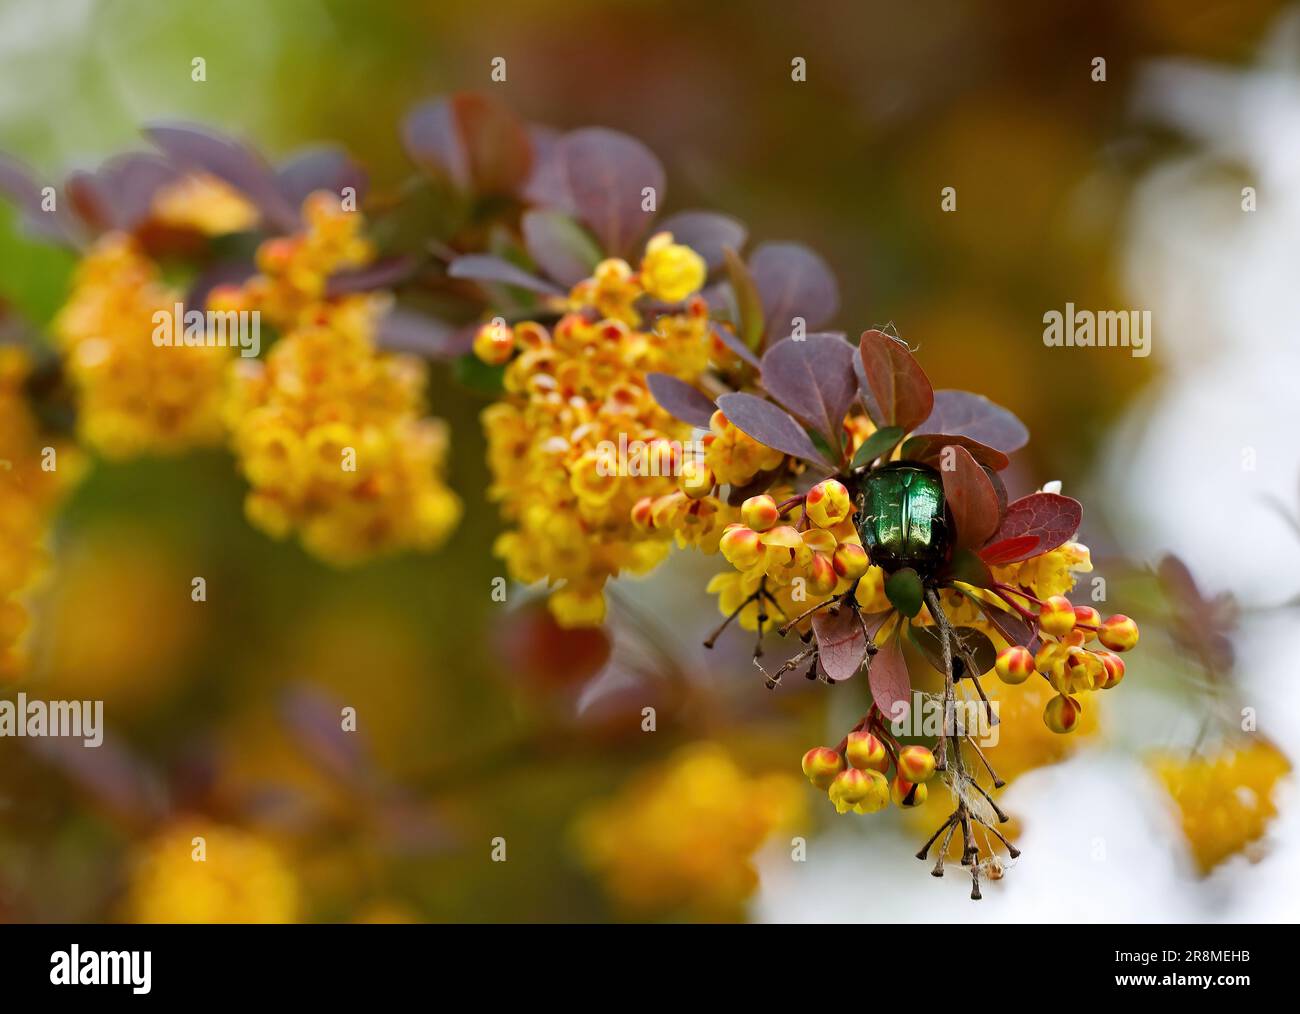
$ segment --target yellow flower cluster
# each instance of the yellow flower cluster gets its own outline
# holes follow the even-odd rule
[[[186,175],[159,190],[152,200],[151,217],[157,224],[171,229],[192,231],[211,236],[223,235],[252,229],[258,222],[257,209],[239,193],[223,181],[203,172]]]
[[[170,826],[142,845],[135,857],[125,902],[126,917],[136,923],[287,923],[297,920],[299,912],[299,887],[290,865],[271,843],[252,833],[198,819],[186,819]]]
[[[364,234],[365,218],[360,212],[346,210],[338,196],[327,191],[318,191],[305,198],[302,209],[305,230],[292,236],[275,238],[262,243],[257,252],[258,275],[248,281],[237,297],[225,289],[213,293],[213,302],[258,309],[274,325],[285,330],[293,329],[303,318],[315,316],[326,297],[326,285],[330,276],[338,272],[364,267],[374,258],[374,248]]]
[[[175,345],[159,348],[152,341],[159,311],[172,315],[183,295],[162,281],[157,267],[126,234],[109,234],[99,240],[79,265],[69,299],[54,321],[54,333],[79,398],[78,425],[81,440],[109,458],[123,459],[145,453],[172,453],[220,443],[222,438],[221,407],[229,349],[217,347]]]
[[[24,643],[30,617],[20,599],[40,576],[47,560],[43,544],[50,517],[58,501],[75,480],[81,466],[74,450],[42,440],[24,397],[23,389],[29,370],[27,355],[15,346],[0,346],[0,685],[18,678],[26,669]]]
[[[737,569],[715,575],[706,590],[719,596],[719,610],[728,617],[740,609],[737,620],[745,629],[756,630],[761,615],[778,624],[791,621],[836,595],[844,594],[858,581],[855,598],[864,612],[878,612],[890,608],[883,589],[883,571],[870,564],[854,522],[854,509],[847,487],[833,478],[816,484],[800,502],[778,504],[774,495],[764,494],[747,499],[741,507],[742,521],[728,526],[720,541],[721,554]],[[729,451],[729,462],[737,460]]]
[[[1261,740],[1229,747],[1207,756],[1186,757],[1162,756],[1154,759],[1152,768],[1177,806],[1183,831],[1200,872],[1205,875],[1227,858],[1246,851],[1263,836],[1277,811],[1272,796],[1279,781],[1291,771],[1287,758],[1270,742]]]
[[[694,381],[709,364],[708,308],[701,298],[692,298],[680,310],[659,315],[650,330],[642,330],[636,303],[646,295],[679,302],[698,289],[706,277],[702,260],[664,234],[652,240],[639,274],[619,260],[607,260],[569,293],[567,312],[551,330],[533,322],[485,324],[475,339],[475,352],[488,363],[509,362],[504,375],[506,397],[482,413],[493,480],[489,493],[513,528],[500,536],[495,548],[514,579],[526,582],[545,580],[560,586],[549,599],[556,620],[567,626],[597,625],[604,619],[604,582],[622,572],[644,573],[662,561],[669,551],[668,535],[710,552],[735,510],[698,491],[699,458],[689,443],[691,428],[667,414],[648,392],[645,375],[657,371]]]
[[[297,530],[307,550],[335,565],[351,565],[377,555],[404,549],[432,549],[441,543],[459,521],[461,502],[441,481],[449,441],[443,421],[422,416],[424,368],[413,358],[378,353],[372,344],[376,307],[372,298],[357,296],[319,307],[316,315],[282,337],[263,360],[240,360],[227,413],[239,465],[252,486],[244,502],[250,522],[277,539]]]
[[[578,846],[587,865],[601,876],[609,894],[619,905],[638,913],[682,913],[715,918],[736,916],[758,881],[750,857],[773,832],[798,825],[804,816],[801,786],[797,779],[780,773],[751,777],[741,770],[721,746],[702,742],[682,749],[662,767],[639,774],[614,798],[582,815],[576,827]]]

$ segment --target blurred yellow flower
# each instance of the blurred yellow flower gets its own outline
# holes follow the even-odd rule
[[[1201,875],[1206,875],[1227,858],[1246,851],[1263,836],[1277,811],[1272,796],[1279,782],[1292,769],[1288,759],[1274,746],[1263,739],[1231,746],[1208,755],[1188,757],[1161,755],[1152,759],[1151,766],[1177,808],[1184,834]]]
[[[18,677],[27,669],[26,645],[29,617],[22,599],[41,575],[46,563],[45,537],[53,510],[81,473],[82,462],[75,450],[58,441],[45,442],[28,407],[23,391],[29,372],[27,353],[14,346],[0,346],[0,685]]]
[[[128,921],[140,923],[284,923],[297,921],[299,913],[299,888],[292,868],[274,845],[253,833],[201,819],[185,819],[172,824],[142,845],[134,856],[125,905]]]
[[[340,567],[399,550],[436,548],[460,520],[461,504],[441,480],[449,441],[444,422],[421,415],[426,371],[414,358],[380,353],[372,343],[377,306],[371,297],[359,296],[319,306],[311,320],[304,320],[276,343],[264,360],[240,360],[227,412],[238,463],[252,486],[244,504],[250,522],[276,539],[298,531],[305,549]]]
[[[158,269],[125,234],[110,234],[100,239],[78,266],[69,299],[54,321],[54,333],[78,396],[78,429],[83,442],[108,457],[122,459],[146,453],[172,453],[220,443],[222,438],[221,407],[230,349],[212,346],[156,347],[152,340],[159,311],[173,315],[183,293],[163,283]]]
[[[181,230],[193,230],[206,235],[216,236],[250,230],[259,222],[256,208],[239,193],[223,181],[207,174],[196,173],[187,175],[159,190],[154,196],[151,210],[153,219],[160,225]]]
[[[577,822],[576,835],[583,861],[599,875],[615,903],[636,913],[686,914],[707,918],[735,917],[758,882],[751,860],[756,850],[776,831],[796,826],[804,817],[801,780],[781,773],[751,777],[735,764],[723,746],[706,742],[687,746],[661,766],[635,776],[615,798],[591,808]]]

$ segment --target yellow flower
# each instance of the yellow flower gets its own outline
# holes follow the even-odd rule
[[[199,819],[186,819],[171,825],[143,845],[135,854],[125,903],[127,919],[139,923],[289,923],[299,918],[298,882],[285,858],[267,841],[251,833]]]
[[[256,208],[240,194],[223,181],[207,174],[197,173],[187,175],[161,189],[155,194],[152,204],[152,217],[158,224],[180,230],[190,229],[206,235],[214,236],[246,231],[256,226],[259,217]]]
[[[641,278],[643,286],[647,293],[656,298],[669,303],[680,302],[699,290],[704,284],[707,272],[704,260],[692,249],[684,245],[674,243],[672,233],[662,232],[652,237],[648,243],[642,263]]]
[[[360,296],[318,306],[312,315],[278,341],[263,361],[240,361],[227,411],[233,444],[241,468],[252,487],[245,502],[248,520],[275,538],[298,530],[305,548],[322,559],[343,567],[398,550],[437,548],[457,524],[461,510],[459,499],[441,481],[449,441],[444,423],[422,415],[424,368],[411,358],[377,352],[372,337],[377,308],[372,298]]]
[[[44,570],[47,557],[45,543],[51,515],[83,468],[77,452],[60,441],[47,441],[40,432],[23,395],[29,369],[27,354],[17,346],[0,345],[0,686],[24,674],[27,667],[26,646],[29,618],[24,602]]]
[[[683,913],[708,918],[735,917],[758,882],[750,857],[773,832],[797,825],[804,815],[801,780],[782,774],[749,777],[719,744],[701,743],[684,748],[661,766],[639,774],[614,798],[585,812],[574,829],[584,862],[601,877],[613,901],[635,913]]]
[[[1227,858],[1249,850],[1264,834],[1277,811],[1272,797],[1278,782],[1291,771],[1288,759],[1275,747],[1264,739],[1231,746],[1209,755],[1188,758],[1164,755],[1153,758],[1152,767],[1177,807],[1183,831],[1201,875],[1206,875]]]
[[[54,322],[54,333],[78,396],[78,430],[83,441],[109,458],[127,458],[146,453],[174,453],[222,441],[221,408],[227,366],[231,358],[229,348],[175,345],[159,348],[152,340],[159,323],[157,313],[173,315],[183,293],[162,283],[157,267],[123,234],[110,234],[102,238],[80,263],[69,298]]]

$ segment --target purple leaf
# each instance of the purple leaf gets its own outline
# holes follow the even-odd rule
[[[653,372],[646,375],[647,386],[655,400],[663,409],[676,418],[697,427],[707,430],[716,407],[713,401],[696,388],[668,374]]]
[[[872,658],[868,670],[868,679],[874,702],[888,722],[898,721],[906,717],[911,708],[911,689],[910,676],[902,649],[901,636],[896,635],[887,645],[879,649]]]
[[[643,235],[651,220],[651,212],[642,211],[643,189],[653,188],[658,205],[665,201],[666,179],[662,165],[654,154],[639,141],[627,135],[603,128],[584,128],[566,134],[555,143],[548,157],[548,165],[540,169],[530,185],[529,197],[544,197],[548,206],[571,212],[590,228],[608,255],[628,255],[637,237]]]
[[[933,409],[928,418],[916,427],[917,434],[943,434],[964,436],[1007,454],[1015,452],[1026,444],[1029,437],[1028,430],[1014,414],[980,395],[960,390],[939,390],[934,392]]]
[[[845,603],[835,611],[822,610],[811,615],[812,627],[817,639],[819,660],[822,670],[832,682],[839,682],[849,679],[859,671],[866,656],[866,635],[857,609]]]
[[[337,702],[316,688],[305,684],[295,684],[285,690],[280,701],[280,712],[282,719],[310,759],[331,776],[354,786],[372,783],[375,775],[363,745],[365,741],[360,732],[344,732],[341,725],[341,709]]]
[[[567,213],[553,210],[531,210],[523,215],[521,225],[527,251],[539,268],[549,277],[567,288],[589,277],[600,259],[600,250],[588,234]]]
[[[305,198],[314,192],[324,190],[341,197],[345,188],[352,188],[355,193],[357,207],[362,204],[368,190],[368,175],[343,148],[333,145],[323,145],[298,152],[280,166],[277,175],[281,192],[293,207],[300,207]]]
[[[270,165],[252,148],[236,140],[197,126],[181,123],[169,124],[163,123],[146,127],[144,133],[178,166],[204,171],[224,181],[246,196],[261,212],[265,219],[276,228],[292,232],[299,224],[298,211],[281,193],[278,180]]]
[[[409,255],[395,255],[374,262],[360,269],[339,272],[330,276],[327,282],[326,293],[331,297],[360,292],[391,288],[409,278],[417,265],[416,259]]]
[[[376,342],[380,347],[391,351],[415,354],[431,359],[449,359],[464,352],[465,343],[458,340],[459,330],[448,323],[415,311],[395,306],[380,319],[377,325]]]
[[[834,467],[822,456],[806,433],[792,417],[769,401],[746,393],[733,393],[720,396],[718,406],[730,422],[753,439],[782,452],[800,458],[828,471],[833,471]]]
[[[563,291],[551,283],[529,273],[501,257],[483,254],[472,254],[458,257],[449,265],[448,272],[449,277],[469,279],[482,282],[505,284],[548,295],[560,295]]]
[[[712,322],[711,327],[712,334],[729,350],[744,362],[756,370],[761,368],[760,360],[753,352],[737,335],[720,323]]]
[[[787,338],[770,347],[761,359],[763,385],[772,397],[824,436],[833,449],[838,449],[843,443],[843,422],[858,390],[852,367],[855,349],[840,337],[824,334],[809,334],[803,339]]]
[[[1013,613],[977,599],[972,596],[968,596],[979,606],[990,623],[1009,645],[1018,645],[1035,651],[1038,641],[1037,633],[1024,619]]]
[[[182,177],[178,169],[160,156],[153,153],[126,153],[107,160],[94,174],[97,198],[100,202],[101,212],[111,220],[113,228],[129,231],[144,223],[152,216],[154,201],[159,190]]]
[[[23,220],[29,231],[46,239],[65,243],[72,237],[66,217],[59,211],[43,211],[41,188],[23,165],[0,154],[0,194],[7,196],[20,212]]]
[[[708,211],[687,211],[670,216],[656,226],[656,231],[667,231],[672,233],[675,242],[688,246],[702,257],[711,271],[720,268],[724,262],[724,249],[740,250],[748,237],[745,226],[737,220],[725,215]]]
[[[807,329],[817,328],[831,318],[839,308],[838,286],[828,266],[818,255],[802,245],[791,243],[765,243],[756,248],[749,260],[749,267],[764,308],[765,332],[770,340],[787,336],[793,331],[793,318],[802,317]]]
[[[126,742],[106,730],[98,748],[87,748],[82,740],[62,737],[35,738],[27,741],[30,749],[45,762],[58,769],[116,815],[130,821],[149,824],[163,816],[167,808],[167,793],[161,776],[130,749]]]
[[[469,189],[471,181],[468,156],[458,128],[450,101],[444,97],[422,103],[411,109],[402,120],[401,127],[402,144],[408,156],[417,166],[436,178],[444,180],[461,190]]]

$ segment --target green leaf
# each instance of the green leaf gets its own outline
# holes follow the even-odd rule
[[[850,468],[855,470],[867,465],[892,449],[904,435],[902,428],[894,426],[880,428],[871,435],[859,448],[855,454]]]
[[[916,571],[911,568],[901,568],[885,580],[885,592],[890,602],[905,616],[912,618],[918,614],[923,604],[924,591],[922,582]]]
[[[452,363],[453,376],[457,382],[468,389],[494,396],[504,392],[504,365],[494,366],[485,363],[470,352],[457,358]]]
[[[725,264],[732,291],[738,318],[736,322],[737,333],[746,346],[758,352],[762,346],[765,324],[763,306],[752,276],[744,262],[734,250],[728,247],[724,251]]]
[[[959,581],[978,588],[988,588],[993,585],[994,579],[989,567],[974,550],[967,548],[956,550],[946,570],[944,576],[952,580]]]

